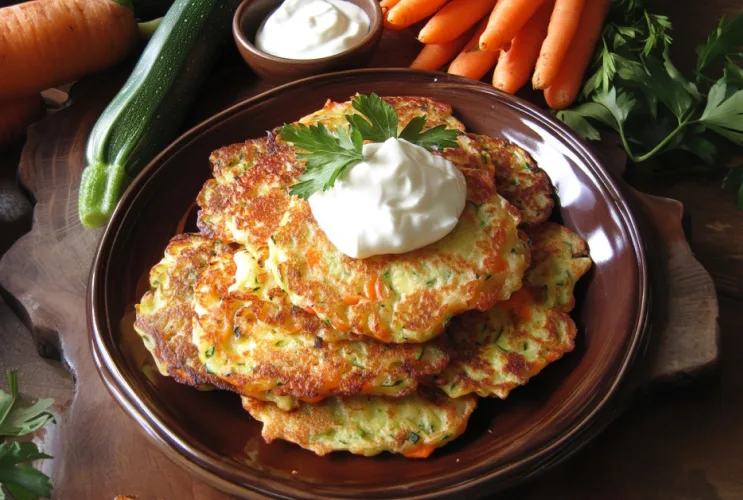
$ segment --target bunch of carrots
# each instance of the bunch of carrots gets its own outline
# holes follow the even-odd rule
[[[492,85],[505,92],[515,93],[531,79],[533,88],[543,90],[547,104],[554,109],[564,109],[574,102],[581,88],[584,73],[589,64],[609,8],[610,0],[449,0],[390,0],[380,0],[385,14],[385,28],[393,30],[405,29],[429,17],[417,36],[425,45],[411,65],[414,69],[437,70],[449,64],[448,73],[480,80],[494,67]]]

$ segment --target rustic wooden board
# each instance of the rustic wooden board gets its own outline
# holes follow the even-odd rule
[[[222,494],[195,479],[156,450],[109,397],[95,371],[87,340],[84,297],[89,269],[101,231],[83,230],[77,219],[77,187],[83,163],[84,144],[95,119],[123,81],[124,72],[115,72],[76,85],[71,95],[71,105],[32,127],[20,163],[21,179],[37,199],[32,229],[0,261],[0,284],[14,299],[14,304],[31,327],[39,345],[57,344],[77,380],[73,400],[63,403],[57,426],[50,428],[44,449],[57,458],[44,464],[54,481],[56,498],[95,498],[134,493],[142,498],[223,498]],[[648,364],[648,378],[671,379],[682,373],[693,373],[713,365],[717,355],[715,322],[717,315],[716,298],[708,276],[692,256],[681,230],[679,204],[638,195],[638,209],[647,214],[650,250],[662,249],[655,254],[656,280],[655,307],[668,313],[655,318],[654,362]],[[209,83],[213,90],[193,109],[192,123],[267,88],[240,65],[227,67]],[[374,65],[405,65],[417,44],[408,37],[387,36]]]

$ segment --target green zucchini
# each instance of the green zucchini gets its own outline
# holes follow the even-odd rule
[[[224,44],[231,39],[230,24],[240,0],[176,0],[168,11],[146,47],[128,80],[99,118],[89,137],[86,150],[86,166],[82,176],[79,197],[79,214],[81,222],[87,227],[95,227],[107,223],[124,189],[146,164],[168,144],[179,130],[184,118]]]

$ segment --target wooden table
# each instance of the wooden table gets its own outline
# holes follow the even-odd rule
[[[684,204],[690,225],[691,245],[697,257],[712,275],[719,295],[720,307],[720,358],[717,372],[676,389],[649,393],[639,398],[629,411],[596,440],[572,459],[530,484],[521,487],[507,496],[514,498],[618,499],[629,498],[666,499],[743,499],[743,389],[743,339],[739,335],[743,330],[743,213],[736,209],[731,197],[719,190],[719,179],[713,178],[701,183],[683,179],[659,183],[639,182],[639,187],[647,192],[678,199]],[[23,321],[0,298],[0,374],[13,365],[19,367],[22,391],[31,396],[56,398],[60,412],[70,403],[74,388],[72,377],[53,357],[60,357],[53,344],[43,344],[41,358]],[[743,2],[730,0],[700,1],[658,0],[659,9],[670,13],[676,28],[675,50],[681,54],[693,54],[693,47],[712,29],[720,15],[743,9]],[[31,226],[31,204],[16,187],[15,174],[20,151],[20,147],[0,154],[0,255]],[[111,498],[117,494],[137,494],[141,499],[154,498],[153,493],[134,484],[112,490],[106,486],[111,478],[115,484],[116,470],[137,457],[116,457],[116,450],[105,450],[106,443],[92,443],[114,459],[107,477],[91,477],[86,480],[98,485],[99,498]],[[194,498],[218,498],[208,486],[194,485]],[[154,452],[151,466],[156,469],[166,459]],[[399,61],[386,60],[387,64],[404,65],[408,60],[403,50]],[[691,66],[691,60],[681,57],[682,66]],[[160,498],[168,491],[167,486],[158,489]],[[115,405],[112,399],[102,405]]]

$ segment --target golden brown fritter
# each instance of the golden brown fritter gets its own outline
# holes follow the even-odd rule
[[[347,333],[335,331],[317,317],[291,305],[281,290],[247,251],[226,253],[214,260],[202,275],[195,289],[194,303],[198,316],[194,330],[194,342],[198,347],[201,361],[211,373],[236,386],[244,396],[271,390],[274,395],[295,397],[307,401],[316,401],[328,396],[362,394],[383,395],[399,397],[414,392],[419,381],[440,372],[448,363],[449,355],[442,343],[391,345]]]
[[[547,174],[540,168],[529,154],[518,146],[506,140],[493,138],[483,135],[469,134],[475,143],[474,148],[481,151],[483,155],[483,160],[488,160],[494,167],[497,192],[520,210],[522,223],[526,226],[537,226],[548,219],[554,206],[554,190]]]
[[[136,306],[136,318],[134,327],[153,357],[161,374],[171,377],[180,383],[200,388],[212,387],[239,392],[235,387],[211,373],[201,362],[197,348],[192,342],[195,314],[193,302],[194,289],[202,274],[214,260],[233,253],[233,249],[219,241],[195,234],[181,234],[172,238],[165,251],[163,259],[152,268],[150,275],[150,289]],[[261,393],[251,392],[253,396],[274,402],[287,411],[297,405],[295,400],[273,393],[269,390]]]
[[[149,279],[150,289],[135,307],[136,313],[135,329],[152,355],[161,374],[172,377],[178,382],[192,386],[212,385],[224,389],[232,389],[229,385],[223,382],[218,378],[208,374],[199,360],[197,348],[191,343],[192,321],[194,314],[192,305],[193,289],[201,273],[209,264],[212,259],[230,251],[229,247],[217,240],[208,239],[200,235],[190,234],[182,234],[174,237],[166,247],[162,261],[152,268]]]
[[[353,259],[339,252],[319,228],[306,201],[294,197],[281,225],[270,239],[267,267],[281,283],[292,303],[329,321],[337,329],[367,335],[385,342],[423,342],[440,334],[448,321],[456,315],[471,309],[488,310],[496,301],[506,299],[521,286],[521,278],[529,262],[529,252],[517,229],[519,219],[516,210],[501,197],[494,193],[480,204],[468,203],[455,229],[439,241],[420,249],[402,254],[376,256],[364,259]]]
[[[532,264],[526,275],[525,285],[507,301],[499,303],[488,312],[470,312],[455,319],[447,332],[455,345],[455,356],[447,368],[436,380],[436,385],[452,397],[475,393],[483,397],[494,396],[505,398],[513,388],[524,384],[547,365],[573,349],[577,327],[568,315],[574,304],[573,289],[575,284],[592,266],[584,241],[578,235],[558,224],[547,223],[529,231],[532,242]]]
[[[464,432],[469,418],[476,406],[477,400],[472,396],[451,399],[435,390],[422,387],[419,391],[402,398],[359,396],[328,398],[317,404],[301,404],[297,410],[289,413],[282,411],[272,404],[243,397],[244,408],[256,419],[263,423],[262,437],[269,443],[276,439],[286,440],[321,455],[336,451],[348,451],[355,454],[370,456],[385,452],[402,454],[409,458],[426,458],[436,449],[453,440]]]
[[[270,134],[268,138],[223,148],[212,155],[216,180],[208,182],[199,197],[201,211],[199,223],[203,232],[242,245],[271,270],[294,304],[329,321],[337,330],[351,331],[387,342],[424,342],[441,333],[446,323],[455,315],[471,309],[487,309],[498,300],[506,299],[521,286],[520,280],[529,258],[528,251],[518,233],[519,216],[516,210],[496,193],[492,165],[482,161],[480,154],[472,149],[475,141],[463,134],[459,136],[460,148],[447,148],[440,154],[451,158],[467,179],[469,202],[456,229],[442,240],[417,251],[402,255],[389,255],[356,260],[341,254],[327,239],[317,224],[306,201],[289,195],[287,188],[294,183],[302,168],[293,151]],[[451,114],[451,107],[427,98],[384,98],[397,110],[401,128],[414,117],[426,113],[427,127],[443,124],[461,131],[463,127]],[[300,120],[303,124],[322,122],[331,129],[347,125],[344,115],[352,111],[350,103],[328,102],[323,109]]]
[[[230,243],[239,243],[259,259],[263,259],[267,253],[267,241],[278,225],[288,206],[290,198],[286,188],[296,182],[296,178],[301,172],[301,163],[296,160],[295,152],[291,147],[279,142],[274,134],[269,134],[267,138],[249,140],[244,143],[224,147],[212,153],[211,158],[215,179],[207,180],[197,199],[200,208],[198,226],[202,233]]]

